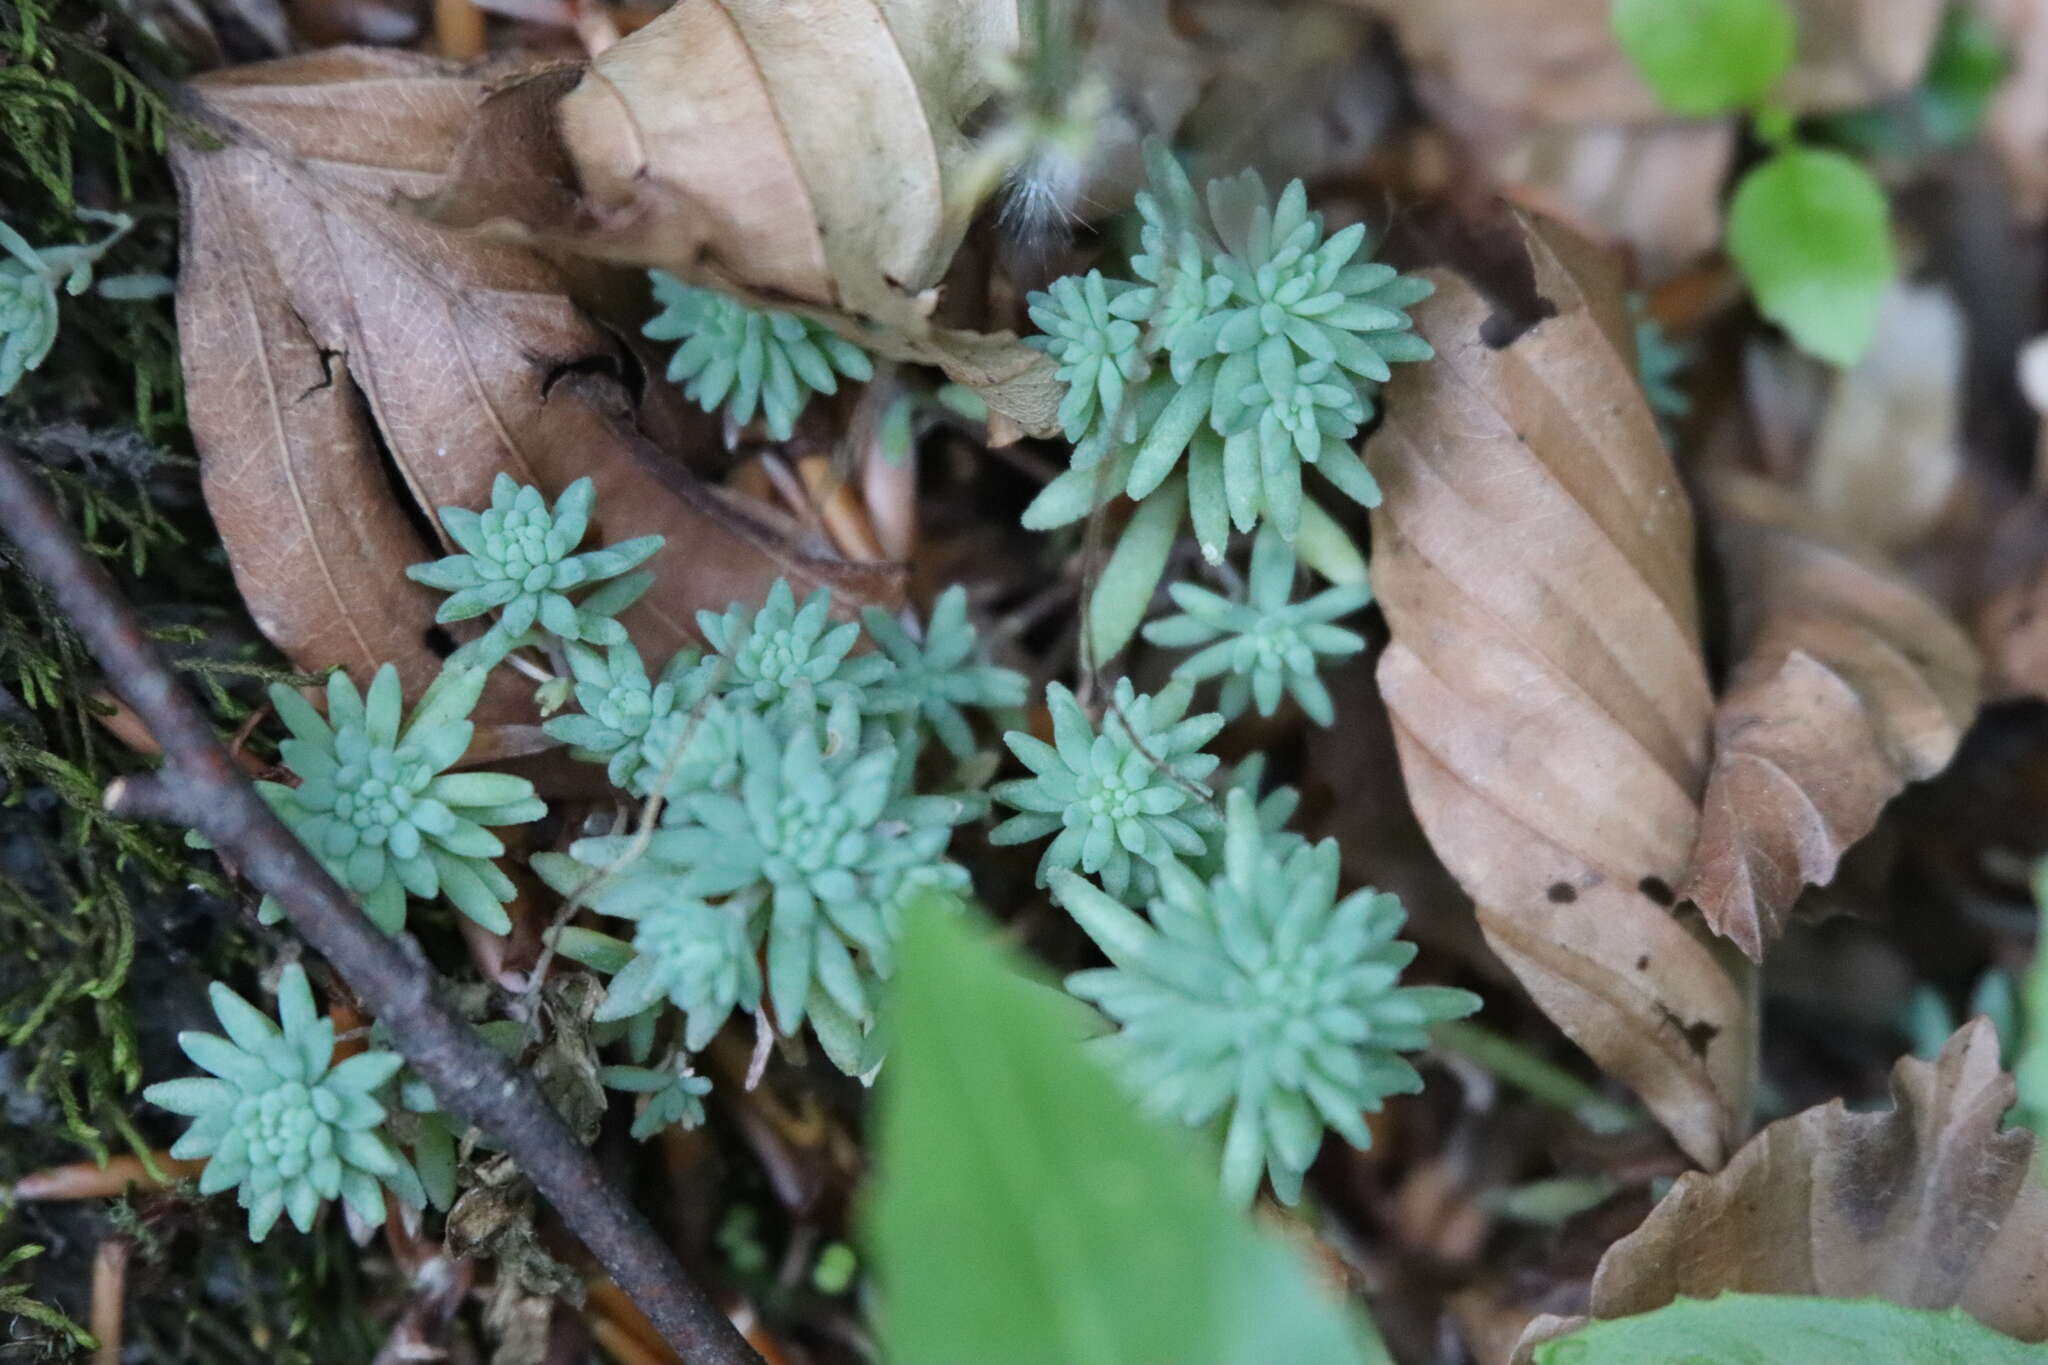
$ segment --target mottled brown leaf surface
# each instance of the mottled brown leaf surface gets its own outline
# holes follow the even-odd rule
[[[1707,1299],[1725,1291],[1883,1300],[1928,1310],[1958,1307],[1993,1328],[2030,1342],[2048,1338],[2048,1186],[2028,1175],[2035,1138],[2023,1128],[2000,1130],[2016,1088],[2000,1068],[1997,1034],[1980,1018],[1957,1032],[1934,1063],[1906,1057],[1892,1070],[1893,1109],[1853,1114],[1838,1100],[1769,1125],[1716,1174],[1685,1173],[1639,1229],[1604,1254],[1592,1285],[1591,1316],[1610,1319],[1648,1312],[1683,1296]],[[1516,1360],[1526,1362],[1531,1347],[1584,1321],[1548,1318],[1531,1325]]]
[[[430,202],[431,213],[452,225],[478,225],[608,261],[661,269],[774,306],[803,308],[866,347],[896,359],[938,365],[1030,430],[1049,432],[1059,397],[1048,361],[1016,340],[937,325],[935,292],[977,205],[967,186],[972,148],[964,126],[990,99],[993,62],[1018,44],[1017,0],[684,0],[578,70],[564,67],[500,87],[460,156],[457,176]]]
[[[226,145],[173,152],[187,222],[178,304],[188,399],[209,504],[257,624],[303,668],[343,665],[363,676],[383,660],[399,664],[410,691],[422,687],[439,662],[427,641],[438,596],[405,581],[403,567],[442,552],[426,535],[431,508],[484,505],[498,472],[553,493],[583,474],[597,482],[601,538],[665,534],[654,591],[624,618],[649,656],[692,639],[694,611],[760,595],[779,573],[803,586],[828,581],[855,600],[896,590],[895,570],[812,558],[793,548],[788,527],[701,484],[636,429],[620,348],[571,301],[557,272],[528,250],[425,223],[396,200],[434,191],[483,92],[477,79],[407,54],[339,50],[210,76],[194,87]],[[496,715],[519,715],[516,686],[506,686]]]
[[[1387,419],[1366,452],[1387,496],[1374,517],[1373,580],[1394,636],[1378,667],[1411,800],[1436,851],[1475,901],[1488,939],[1547,1013],[1603,1067],[1635,1088],[1696,1161],[1717,1166],[1740,1136],[1752,1087],[1751,973],[1671,908],[1696,832],[1712,703],[1699,649],[1691,510],[1634,379],[1616,282],[1597,278],[1582,242],[1516,217],[1502,261],[1520,274],[1504,283],[1489,271],[1490,300],[1468,277],[1437,269],[1438,293],[1413,313],[1439,358],[1401,371],[1386,393]]]
[[[1946,766],[1978,706],[1980,665],[1962,628],[1875,553],[1828,534],[1797,499],[1765,483],[1731,476],[1717,482],[1715,539],[1735,609],[1736,667],[1715,718],[1715,751],[1697,844],[1681,894],[1754,959],[1778,933],[1804,886],[1830,882],[1843,851],[1871,830],[1884,806],[1908,783],[1929,777]]]

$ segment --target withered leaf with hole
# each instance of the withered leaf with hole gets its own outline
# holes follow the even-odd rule
[[[1714,482],[1715,539],[1735,612],[1735,642],[1740,658],[1715,717],[1715,747],[1698,838],[1681,894],[1754,960],[1778,934],[1804,885],[1830,882],[1843,851],[1871,830],[1884,806],[1908,783],[1930,777],[1945,767],[1978,709],[1980,662],[1964,630],[1875,553],[1829,534],[1796,497],[1759,480],[1728,474]]]
[[[1716,1174],[1685,1173],[1636,1231],[1606,1250],[1593,1280],[1590,1315],[1607,1320],[1648,1312],[1681,1297],[1708,1298],[1724,1292],[1872,1298],[1923,1309],[1959,1308],[1996,1330],[2030,1342],[2048,1338],[2048,1184],[2029,1175],[2035,1138],[2025,1128],[2000,1129],[2015,1096],[2014,1083],[2000,1070],[1999,1041],[1989,1022],[1979,1018],[1955,1033],[1935,1062],[1905,1057],[1892,1070],[1893,1109],[1853,1114],[1838,1100],[1766,1126]],[[1580,1326],[1584,1320],[1547,1317],[1530,1324],[1515,1360],[1527,1362],[1535,1345]]]
[[[363,679],[382,661],[398,664],[409,692],[421,690],[439,663],[427,641],[439,597],[405,580],[403,568],[443,552],[427,533],[433,508],[484,505],[499,472],[554,494],[583,474],[597,484],[595,539],[663,533],[668,544],[649,564],[658,586],[622,619],[651,658],[693,639],[693,612],[763,595],[775,576],[835,586],[851,605],[898,591],[898,571],[811,557],[794,548],[790,526],[700,483],[635,427],[621,349],[566,295],[561,276],[531,251],[427,223],[394,200],[434,192],[483,93],[477,78],[405,53],[339,49],[210,75],[193,86],[200,111],[224,141],[219,149],[173,148],[186,231],[177,305],[188,401],[207,499],[256,622],[303,669],[343,665]],[[525,687],[504,676],[478,715],[485,720],[530,719]]]
[[[492,230],[616,263],[659,268],[769,306],[802,308],[869,349],[894,359],[934,364],[1032,431],[1050,432],[1060,395],[1049,362],[1016,340],[935,324],[935,292],[976,207],[965,185],[972,148],[964,128],[992,96],[991,63],[1018,45],[1018,0],[683,0],[581,68],[556,68],[496,88],[459,157],[455,175],[423,208],[442,222]]]
[[[1495,267],[1484,274],[1497,306],[1468,275],[1434,268],[1437,293],[1414,310],[1417,330],[1437,348],[1435,362],[1401,369],[1386,392],[1386,419],[1365,452],[1386,493],[1373,519],[1373,581],[1394,637],[1378,666],[1411,801],[1434,848],[1476,903],[1485,936],[1552,1019],[1605,1069],[1635,1089],[1694,1159],[1711,1168],[1726,1158],[1745,1123],[1753,1077],[1752,970],[1670,904],[1694,840],[1712,704],[1699,648],[1690,506],[1636,383],[1619,277],[1555,225],[1503,214],[1486,241]]]

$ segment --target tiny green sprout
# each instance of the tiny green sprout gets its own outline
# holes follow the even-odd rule
[[[977,662],[977,632],[968,619],[966,589],[956,584],[941,594],[934,606],[921,644],[889,613],[878,607],[866,607],[862,618],[868,633],[895,667],[880,686],[900,698],[956,758],[969,758],[977,747],[962,708],[1000,709],[1024,706],[1029,688],[1025,677],[1013,670]]]
[[[36,248],[5,223],[0,221],[0,396],[11,392],[25,373],[36,370],[48,356],[59,330],[59,291],[76,297],[92,285],[94,268],[100,257],[132,228],[132,219],[123,214],[81,210],[79,217],[107,225],[109,234],[97,243]]]
[[[1261,716],[1272,716],[1284,693],[1292,695],[1315,723],[1328,727],[1334,719],[1334,703],[1317,673],[1322,660],[1347,657],[1364,649],[1364,637],[1331,623],[1369,604],[1372,591],[1367,583],[1333,587],[1300,602],[1290,602],[1297,569],[1295,553],[1273,526],[1264,526],[1254,542],[1246,602],[1236,602],[1192,584],[1176,583],[1168,589],[1184,614],[1149,623],[1143,633],[1148,641],[1167,648],[1200,648],[1176,667],[1173,675],[1196,683],[1224,675],[1219,705],[1223,715],[1233,719],[1253,700]]]
[[[1155,696],[1138,695],[1127,678],[1119,678],[1099,735],[1071,691],[1055,682],[1045,688],[1055,741],[1052,745],[1019,731],[1005,735],[1006,744],[1035,775],[997,784],[991,791],[996,800],[1019,811],[992,831],[991,841],[999,845],[1021,844],[1058,832],[1041,857],[1036,877],[1042,886],[1055,871],[1072,868],[1100,877],[1112,895],[1123,897],[1139,886],[1141,867],[1161,868],[1203,855],[1206,834],[1217,822],[1209,791],[1201,785],[1220,761],[1201,749],[1224,725],[1222,716],[1211,713],[1185,717],[1193,695],[1192,685],[1177,680]]]
[[[650,339],[684,342],[671,359],[666,378],[684,386],[685,395],[709,413],[724,404],[734,424],[750,423],[758,409],[773,439],[789,439],[796,420],[814,393],[835,394],[839,375],[862,382],[872,378],[872,362],[862,350],[810,319],[792,313],[752,308],[716,291],[687,284],[662,271],[650,271],[653,291],[663,310],[642,329]]]
[[[269,698],[292,735],[279,746],[283,761],[301,780],[296,788],[266,781],[256,785],[270,806],[339,882],[358,896],[370,920],[390,934],[404,928],[407,894],[427,900],[442,895],[467,917],[496,934],[511,928],[502,904],[514,896],[514,884],[493,862],[505,849],[488,827],[528,823],[546,814],[545,805],[525,778],[486,772],[447,772],[468,749],[474,728],[467,718],[482,691],[483,671],[450,666],[434,684],[409,723],[404,723],[398,670],[386,663],[363,695],[339,670],[329,678],[325,718],[294,689],[273,684]],[[266,924],[280,918],[279,908],[266,896],[260,915]]]
[[[631,1126],[630,1135],[639,1140],[645,1140],[672,1126],[690,1129],[700,1126],[705,1118],[703,1098],[713,1088],[710,1078],[693,1074],[679,1064],[666,1068],[611,1066],[601,1068],[599,1075],[602,1083],[609,1088],[648,1096],[647,1100]]]
[[[874,711],[872,685],[886,678],[894,669],[887,656],[872,653],[852,655],[862,630],[858,622],[830,622],[831,590],[820,586],[798,607],[788,580],[778,578],[759,609],[735,602],[725,613],[698,612],[698,628],[717,655],[701,666],[723,670],[717,686],[720,695],[737,706],[764,712],[778,706],[802,689],[828,704],[848,696]]]
[[[644,594],[653,581],[649,573],[630,573],[662,547],[661,535],[641,536],[610,547],[577,553],[586,532],[596,491],[588,476],[573,481],[549,509],[540,491],[500,473],[494,481],[490,508],[482,513],[459,507],[440,508],[441,525],[464,552],[406,569],[408,578],[452,595],[440,606],[435,619],[443,624],[469,620],[495,610],[500,614],[487,633],[458,653],[459,660],[489,666],[526,642],[536,625],[561,639],[604,645],[622,644],[628,637],[614,617]],[[569,593],[603,584],[577,603]]]
[[[1397,898],[1366,888],[1338,898],[1339,852],[1334,839],[1314,846],[1269,834],[1249,793],[1233,790],[1228,799],[1224,870],[1206,881],[1175,863],[1159,868],[1160,891],[1147,920],[1073,872],[1055,871],[1052,892],[1114,964],[1073,974],[1066,983],[1073,993],[1096,1004],[1122,1027],[1099,1044],[1150,1108],[1194,1127],[1225,1118],[1222,1183],[1227,1196],[1249,1203],[1264,1172],[1282,1201],[1294,1203],[1328,1126],[1362,1149],[1372,1141],[1363,1113],[1379,1109],[1387,1096],[1420,1090],[1421,1078],[1401,1054],[1425,1046],[1429,1024],[1471,1014],[1481,1002],[1462,989],[1397,986],[1416,949],[1395,937],[1405,916]]]
[[[251,1240],[261,1240],[285,1213],[299,1230],[309,1232],[323,1201],[339,1197],[365,1222],[381,1223],[386,1209],[380,1182],[417,1205],[418,1183],[407,1163],[381,1133],[387,1112],[376,1094],[398,1072],[403,1059],[394,1052],[373,1049],[333,1064],[333,1022],[319,1016],[303,969],[293,964],[281,976],[278,995],[281,1023],[273,1021],[226,986],[214,982],[210,997],[227,1037],[189,1030],[178,1035],[179,1045],[189,1058],[213,1075],[158,1082],[143,1093],[151,1103],[195,1120],[170,1151],[178,1159],[205,1159],[198,1189],[208,1195],[236,1186]]]

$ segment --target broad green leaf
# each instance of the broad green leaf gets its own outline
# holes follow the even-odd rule
[[[879,1331],[889,1365],[1203,1365],[1383,1365],[1388,1359],[1367,1326],[1318,1285],[1300,1259],[1226,1207],[1215,1192],[1212,1170],[1185,1136],[1144,1119],[1081,1043],[1091,1017],[1077,1002],[1016,972],[965,915],[915,907],[886,1015],[894,1044],[879,1099],[879,1180],[865,1221],[883,1299]]]
[[[1661,102],[1673,112],[1690,116],[1715,115],[1759,104],[1793,62],[1796,40],[1795,20],[1784,0],[1614,0],[1611,12],[1612,28],[1624,51]]]
[[[1804,1297],[1727,1294],[1710,1301],[1682,1300],[1643,1315],[1594,1323],[1535,1349],[1536,1365],[1846,1365],[2045,1365],[2048,1347],[2028,1345],[1984,1327],[1958,1310],[1942,1312],[1904,1308],[1881,1300],[1847,1301]]]
[[[1739,185],[1729,212],[1728,246],[1764,314],[1784,328],[1803,349],[1846,368],[1858,361],[1872,338],[1883,293],[1895,274],[1887,200],[1881,187],[1860,164],[1836,152],[1796,146],[1780,152],[1748,174]]]

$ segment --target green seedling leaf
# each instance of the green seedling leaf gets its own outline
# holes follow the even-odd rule
[[[1797,1362],[1801,1365],[2041,1365],[2048,1360],[2048,1347],[2028,1345],[1984,1327],[1958,1310],[1939,1312],[1906,1308],[1878,1300],[1849,1301],[1787,1296],[1727,1294],[1710,1301],[1681,1300],[1650,1313],[1593,1324],[1535,1349],[1536,1365],[1639,1365],[1666,1360],[1691,1365],[1766,1365],[1770,1362]]]
[[[1690,116],[1709,116],[1752,107],[1766,97],[1794,60],[1796,23],[1784,0],[1615,0],[1611,12],[1611,26],[1624,51],[1661,102],[1674,113]]]
[[[1858,361],[1873,337],[1882,296],[1896,272],[1889,225],[1889,207],[1883,190],[1863,167],[1840,153],[1796,146],[1780,152],[1744,177],[1730,208],[1728,244],[1763,313],[1786,330],[1804,350],[1846,368]]]
[[[967,917],[914,905],[888,1010],[893,1050],[880,1095],[879,1181],[866,1222],[874,1269],[882,1286],[881,1340],[891,1365],[1261,1365],[1310,1360],[1320,1365],[1379,1365],[1389,1359],[1368,1328],[1317,1286],[1300,1260],[1228,1209],[1214,1191],[1212,1169],[1180,1134],[1144,1119],[1106,1071],[1083,1051],[1089,1016],[1074,1001],[1016,972]]]

